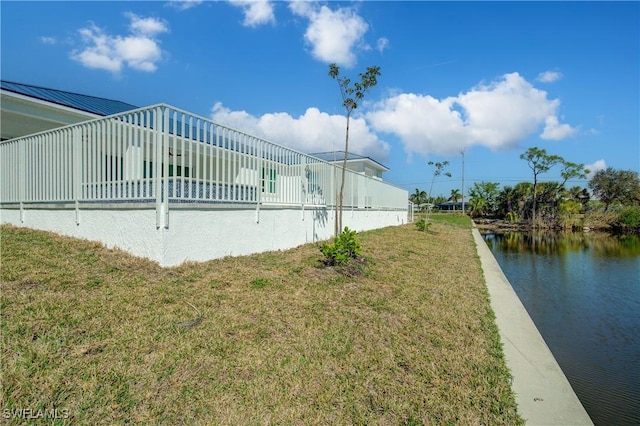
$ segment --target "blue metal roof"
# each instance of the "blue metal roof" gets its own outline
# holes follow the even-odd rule
[[[26,96],[87,112],[102,116],[110,115],[138,108],[138,107],[124,102],[91,96],[53,89],[36,86],[1,80],[1,89]]]

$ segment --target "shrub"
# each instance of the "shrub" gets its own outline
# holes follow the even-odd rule
[[[513,211],[509,211],[505,216],[505,221],[511,223],[515,223],[519,221],[519,217],[517,213]]]
[[[428,230],[431,224],[431,222],[428,222],[424,219],[419,219],[415,224],[418,229],[418,230],[423,232]]]
[[[356,259],[360,256],[361,248],[360,244],[357,242],[356,237],[357,232],[353,230],[349,230],[346,226],[343,232],[337,237],[336,237],[332,243],[326,242],[320,246],[320,250],[325,257],[325,264],[343,266],[347,265],[351,260]]]
[[[584,219],[584,226],[596,230],[609,230],[618,217],[616,213],[611,211],[605,213],[601,210],[596,209],[586,212]]]
[[[621,209],[615,222],[614,225],[615,228],[623,232],[631,232],[640,233],[640,207],[636,206],[628,206]]]

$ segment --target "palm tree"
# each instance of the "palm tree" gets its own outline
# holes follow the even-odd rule
[[[590,196],[588,190],[579,186],[573,186],[567,191],[567,195],[570,199],[579,203],[584,207],[590,201]]]
[[[502,190],[498,196],[498,200],[500,213],[505,216],[509,213],[514,211],[514,204],[516,204],[518,200],[518,191],[514,187],[510,186],[505,186]]]
[[[422,191],[417,188],[416,188],[414,193],[410,195],[409,200],[413,203],[419,206],[426,203],[427,201],[427,195],[425,191]]]
[[[486,214],[488,203],[486,199],[481,197],[474,197],[472,196],[469,201],[468,211],[472,217],[482,216]]]
[[[462,196],[459,189],[452,189],[451,191],[451,195],[449,199],[451,201],[453,201],[453,208],[454,212],[456,210],[456,206],[458,201]]]
[[[489,182],[483,181],[481,182],[476,182],[469,190],[469,205],[470,209],[474,214],[476,216],[486,216],[495,217],[498,207],[498,200],[499,192],[498,188],[499,184],[495,182]]]
[[[515,196],[515,201],[517,204],[518,211],[517,211],[519,218],[527,218],[527,214],[531,212],[531,206],[533,195],[533,185],[529,182],[519,182],[514,186]]]

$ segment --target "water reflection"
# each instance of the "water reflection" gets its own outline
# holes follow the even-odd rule
[[[561,232],[555,233],[540,231],[536,232],[519,232],[485,233],[484,237],[491,249],[493,244],[500,244],[499,249],[508,253],[521,253],[525,252],[545,255],[550,254],[562,255],[570,252],[588,250],[595,256],[610,257],[635,257],[640,256],[640,237],[635,235],[621,236],[613,236],[601,233],[587,233]]]
[[[638,367],[640,363],[640,240],[637,236],[617,237],[596,233],[529,233],[508,232],[484,234],[484,238],[526,309],[538,328],[595,424],[640,425],[640,375]]]

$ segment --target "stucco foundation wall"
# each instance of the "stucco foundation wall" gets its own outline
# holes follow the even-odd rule
[[[156,218],[154,209],[97,209],[79,210],[79,224],[76,223],[76,213],[74,209],[25,209],[23,215],[24,222],[20,220],[20,210],[10,209],[1,209],[0,214],[0,220],[3,224],[8,223],[19,226],[48,231],[77,238],[100,242],[111,248],[118,248],[140,257],[145,257],[162,264],[162,234],[156,230]]]
[[[406,211],[397,211],[377,210],[365,209],[361,210],[351,211],[347,210],[343,212],[343,226],[346,226],[357,231],[363,231],[398,225],[406,224],[408,220],[408,216]],[[333,216],[331,216],[331,220],[329,225],[330,231],[326,238],[333,236]]]
[[[267,251],[288,249],[303,244],[327,239],[333,236],[333,212],[324,210],[278,209],[265,209],[258,213],[254,210],[219,210],[209,211],[179,210],[170,211],[170,226],[165,231],[165,244],[163,256],[164,266],[177,265],[185,261],[201,261],[228,256],[245,255]],[[343,224],[351,229],[361,231],[406,223],[406,213],[390,211],[366,211],[343,212]]]
[[[102,209],[80,210],[77,224],[75,209],[28,209],[24,211],[22,221],[20,211],[16,209],[0,209],[0,222],[54,232],[64,235],[101,242],[108,247],[116,247],[137,256],[148,258],[164,266],[175,266],[187,261],[202,261],[229,256],[245,255],[267,251],[288,249],[303,244],[333,237],[334,211],[324,209],[282,209],[266,208],[257,212],[253,209],[199,209],[177,208],[169,211],[169,227],[156,228],[156,209]],[[355,230],[362,231],[407,223],[407,212],[366,210],[343,211],[343,225]]]

